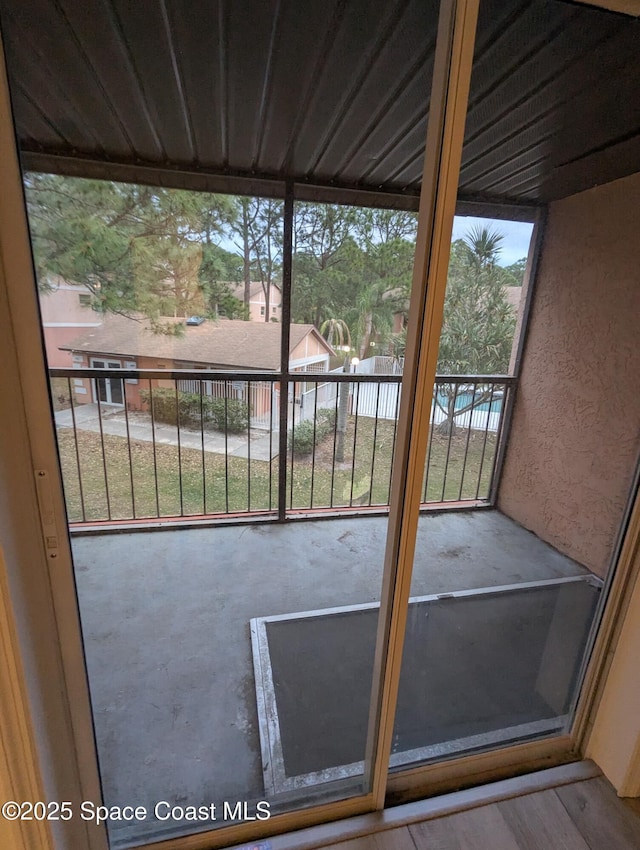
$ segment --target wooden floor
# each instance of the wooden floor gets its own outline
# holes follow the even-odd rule
[[[621,800],[607,781],[601,776],[496,802],[443,817],[439,817],[331,845],[332,850],[640,850],[640,802]]]

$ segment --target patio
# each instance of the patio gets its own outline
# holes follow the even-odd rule
[[[80,536],[73,537],[74,559],[105,800],[110,805],[134,803],[151,807],[158,799],[173,803],[263,799],[265,794],[249,623],[252,618],[374,602],[379,599],[387,521],[383,516],[269,524]],[[420,520],[412,597],[584,575],[588,572],[497,511],[479,510],[424,515]],[[124,829],[119,838],[124,842],[132,835]]]

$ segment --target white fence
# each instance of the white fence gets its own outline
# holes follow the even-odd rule
[[[224,398],[248,401],[250,405],[252,428],[277,431],[279,427],[279,411],[280,391],[278,382],[264,381],[226,380],[206,381],[191,380],[178,382],[178,390],[199,394],[201,385],[203,395],[216,398]],[[397,419],[400,405],[401,384],[382,381],[378,383],[349,383],[349,412],[359,416],[389,420]],[[335,408],[339,384],[302,382],[295,396],[293,383],[289,387],[288,412],[289,427],[302,421],[313,420],[315,411],[325,408]],[[475,407],[455,415],[456,426],[483,431],[498,432],[503,400],[501,391],[495,391],[492,399],[478,400]],[[378,356],[364,361],[355,367],[358,373],[375,374],[373,368],[387,367],[387,375],[395,360]],[[430,422],[437,425],[446,420],[447,415],[435,401],[432,406]],[[456,407],[466,407],[466,395],[470,403],[474,387],[459,387],[459,400]],[[446,407],[444,396],[440,401]],[[333,370],[341,373],[342,369]]]
[[[338,383],[321,383],[310,386],[311,388],[301,393],[297,407],[297,414],[296,421],[313,420],[315,411],[324,408],[335,408],[338,389]]]
[[[203,396],[217,398],[244,401],[249,403],[251,414],[251,427],[258,429],[271,430],[278,430],[279,424],[279,387],[277,383],[268,381],[222,380],[185,380],[177,382],[179,391],[198,394],[202,391]]]

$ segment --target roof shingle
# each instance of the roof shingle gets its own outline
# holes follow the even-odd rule
[[[190,363],[204,364],[213,368],[228,368],[274,371],[280,368],[281,324],[222,319],[217,321],[207,320],[197,326],[186,326],[181,336],[158,334],[151,330],[149,321],[142,317],[134,319],[116,315],[106,315],[102,325],[66,344],[60,349],[95,354],[108,354],[134,357],[152,357]],[[290,354],[309,333],[321,341],[329,355],[335,353],[312,324],[290,324]],[[169,324],[184,324],[184,319],[162,319]]]

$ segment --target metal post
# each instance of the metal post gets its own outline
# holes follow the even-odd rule
[[[294,200],[293,183],[289,181],[286,185],[284,206],[283,227],[282,297],[282,319],[281,340],[279,434],[278,481],[278,520],[282,522],[286,519],[287,463],[288,411],[289,382],[287,378],[289,366],[292,265],[293,233]]]
[[[525,300],[516,330],[509,371],[517,379],[512,387],[505,387],[505,394],[496,450],[496,458],[490,486],[488,501],[493,507],[497,504],[502,474],[511,434],[511,426],[519,388],[522,361],[527,343],[530,318],[534,296],[540,259],[544,242],[547,217],[547,208],[538,209],[534,226],[523,286],[525,290]]]

